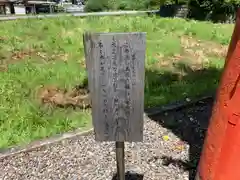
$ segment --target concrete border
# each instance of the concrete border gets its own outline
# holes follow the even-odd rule
[[[93,133],[93,128],[84,131],[82,130],[76,130],[71,132],[67,132],[62,134],[40,140],[34,141],[27,145],[23,146],[18,146],[6,149],[0,149],[0,160],[7,157],[16,155],[17,154],[24,152],[32,151],[33,150],[39,148],[59,142],[63,140],[74,138],[78,136],[86,136],[92,133]],[[191,105],[196,104],[201,101],[212,99],[214,98],[214,95],[208,95],[189,101],[185,101],[187,100],[171,103],[164,106],[156,107],[145,109],[145,113],[143,113],[147,116],[152,116],[157,115],[162,113],[179,109],[186,108]]]
[[[48,138],[43,139],[31,142],[30,144],[23,146],[18,146],[6,149],[0,150],[0,160],[9,156],[12,156],[20,153],[25,152],[31,151],[38,148],[62,141],[63,140],[70,139],[79,136],[86,136],[92,133],[93,132],[93,128],[91,128],[89,129],[84,131],[82,130],[78,130],[70,132],[65,133]]]
[[[177,101],[172,103],[166,104],[168,105],[158,106],[154,107],[145,109],[145,112],[147,116],[153,116],[166,112],[176,110],[182,109],[192,105],[197,104],[202,101],[211,100],[215,98],[215,93],[207,95],[200,97],[199,97],[192,99],[187,100]]]
[[[51,18],[68,17],[80,17],[97,16],[108,16],[125,15],[138,15],[151,14],[155,14],[159,12],[159,10],[150,10],[148,11],[124,11],[106,12],[99,12],[83,13],[79,13],[61,14],[57,14],[39,15],[35,15],[11,16],[0,16],[0,21],[5,21],[21,19],[36,19]]]

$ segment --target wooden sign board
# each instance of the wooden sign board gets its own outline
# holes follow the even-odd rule
[[[147,33],[137,32],[135,33],[85,33],[83,38],[88,75],[88,79],[92,105],[92,115],[96,141],[140,142],[143,138],[143,124],[144,102],[144,89],[145,67],[146,35]]]

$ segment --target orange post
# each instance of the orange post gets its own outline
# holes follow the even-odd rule
[[[234,30],[227,54],[226,59],[224,70],[221,79],[211,117],[210,122],[206,136],[202,153],[200,161],[198,167],[198,171],[195,180],[240,180],[240,110],[240,9],[238,9],[236,22]]]

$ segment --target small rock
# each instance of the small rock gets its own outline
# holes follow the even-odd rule
[[[186,101],[189,102],[192,100],[190,98],[186,98]]]

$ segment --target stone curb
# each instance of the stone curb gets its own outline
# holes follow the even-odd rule
[[[60,142],[60,141],[73,138],[79,136],[86,136],[92,133],[93,132],[93,128],[84,131],[78,130],[71,132],[64,133],[60,135],[52,136],[54,137],[47,138],[40,140],[34,141],[29,144],[25,146],[19,146],[7,149],[0,150],[0,160],[9,156],[13,156],[20,153],[24,152],[28,152],[38,148],[53,144],[54,143]]]
[[[165,112],[173,111],[182,109],[187,108],[192,105],[197,104],[198,104],[202,101],[213,100],[215,99],[215,93],[207,95],[200,97],[196,97],[198,98],[193,99],[178,101],[172,103],[166,104],[168,105],[158,106],[154,107],[145,109],[145,112],[147,116],[153,116],[158,115]]]

